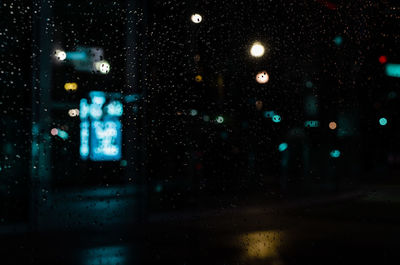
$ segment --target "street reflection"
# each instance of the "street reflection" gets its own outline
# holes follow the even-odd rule
[[[269,230],[267,231],[258,231],[239,235],[237,241],[242,251],[241,259],[249,262],[253,261],[270,260],[274,264],[282,264],[281,260],[280,262],[279,250],[285,236],[283,232],[278,230]]]
[[[93,248],[83,251],[82,256],[82,260],[81,264],[86,265],[117,265],[115,264],[122,265],[129,264],[129,248],[125,246],[105,246],[101,247]]]

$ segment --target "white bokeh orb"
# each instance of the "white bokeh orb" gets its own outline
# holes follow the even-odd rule
[[[256,77],[256,81],[261,84],[264,84],[268,82],[269,80],[269,76],[267,72],[265,71],[259,71],[261,72],[257,73]]]
[[[60,50],[56,50],[55,52],[55,56],[57,60],[62,61],[64,61],[65,60],[67,55],[66,54],[64,51]]]
[[[263,45],[259,42],[254,42],[250,50],[250,54],[254,57],[259,57],[263,56],[263,55],[265,51],[265,49]]]
[[[110,70],[110,65],[107,61],[103,60],[103,61],[96,62],[95,65],[96,70],[103,74],[108,74]]]
[[[193,14],[191,17],[191,20],[192,22],[198,24],[199,22],[200,24],[202,20],[202,16],[201,15],[196,13],[197,14]]]

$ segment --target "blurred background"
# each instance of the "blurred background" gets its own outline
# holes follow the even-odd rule
[[[18,1],[0,1],[0,79],[1,147],[0,166],[0,239],[5,264],[171,264],[322,264],[384,263],[398,256],[395,243],[399,234],[400,182],[400,149],[399,96],[400,74],[399,33],[400,5],[394,0],[364,1],[321,0],[269,1],[156,1],[122,1],[36,0],[30,2]]]

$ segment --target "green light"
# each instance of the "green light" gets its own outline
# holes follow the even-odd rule
[[[306,85],[307,88],[312,88],[313,87],[313,83],[311,81],[307,81],[305,85]]]
[[[199,112],[195,109],[193,109],[190,111],[190,115],[192,116],[196,116],[198,113]]]
[[[279,115],[275,115],[272,117],[272,121],[276,123],[282,122],[281,121],[281,116]]]
[[[285,151],[288,147],[288,144],[284,142],[280,144],[278,148],[280,152],[281,152]]]
[[[387,76],[396,77],[400,78],[400,64],[386,64],[386,74]]]
[[[337,158],[340,157],[341,153],[339,150],[333,150],[330,152],[330,156],[333,158]]]
[[[383,117],[379,119],[379,123],[382,127],[383,126],[387,125],[387,119]]]
[[[217,116],[216,120],[218,124],[219,122],[220,124],[224,122],[224,118],[221,116]]]

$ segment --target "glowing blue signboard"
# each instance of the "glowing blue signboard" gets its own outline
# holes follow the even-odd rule
[[[82,98],[80,104],[80,117],[81,121],[80,126],[80,155],[83,160],[89,159],[93,161],[113,161],[121,159],[121,141],[122,127],[120,119],[123,113],[123,104],[119,101],[115,99],[109,99],[104,92],[96,91],[89,92],[89,99]]]

